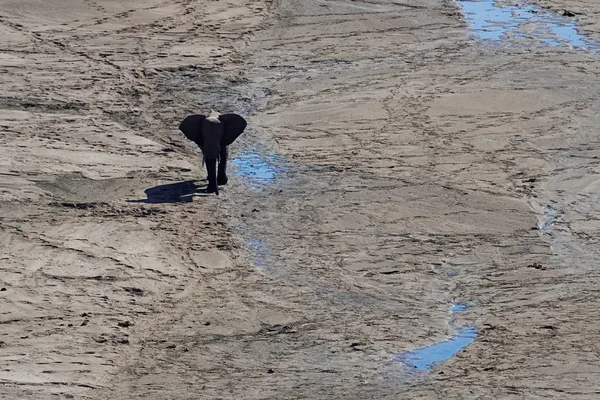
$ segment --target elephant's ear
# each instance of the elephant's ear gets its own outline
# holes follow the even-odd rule
[[[247,124],[244,118],[236,114],[223,114],[219,116],[219,119],[224,126],[223,129],[224,131],[223,136],[222,145],[227,146],[234,142],[243,132]]]
[[[202,149],[203,145],[203,138],[201,132],[202,123],[206,117],[203,115],[190,115],[183,120],[179,126],[179,130],[183,132],[186,137],[190,140],[196,142]]]

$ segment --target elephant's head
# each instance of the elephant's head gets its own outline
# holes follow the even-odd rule
[[[247,124],[244,118],[236,114],[220,114],[212,109],[207,115],[191,115],[184,119],[179,128],[187,138],[195,142],[202,150],[206,159],[217,159],[221,153],[221,150],[235,141],[243,132]]]

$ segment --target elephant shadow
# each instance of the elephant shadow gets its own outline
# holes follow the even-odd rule
[[[144,191],[147,197],[146,199],[132,200],[127,200],[127,202],[134,203],[147,203],[151,204],[168,203],[192,202],[194,196],[201,196],[205,195],[202,191],[201,186],[196,185],[196,180],[185,181],[160,185],[149,188]]]

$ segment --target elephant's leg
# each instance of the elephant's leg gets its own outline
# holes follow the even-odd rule
[[[223,185],[227,184],[228,180],[227,175],[227,166],[228,150],[228,146],[224,146],[221,150],[220,155],[220,160],[218,165],[218,169],[217,180],[218,185]]]
[[[216,167],[217,159],[207,159],[205,160],[207,172],[208,185],[206,191],[208,193],[216,193],[218,196],[217,174]]]

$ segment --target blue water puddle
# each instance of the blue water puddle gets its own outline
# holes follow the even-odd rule
[[[563,45],[582,50],[600,51],[600,45],[578,32],[578,24],[574,19],[561,16],[545,11],[539,7],[523,3],[517,5],[499,0],[483,0],[479,1],[465,0],[457,0],[464,11],[467,22],[471,25],[471,30],[479,39],[497,42],[524,39],[537,41],[541,46],[559,46]]]
[[[442,342],[401,354],[398,359],[411,368],[411,371],[425,371],[430,370],[438,363],[448,360],[475,340],[477,335],[476,328],[471,326],[454,327],[452,318],[449,323],[457,332],[453,336]],[[450,314],[456,314],[464,311],[468,308],[465,304],[457,303],[450,308]]]
[[[458,304],[454,304],[450,309],[450,313],[453,314],[461,312],[466,311],[467,307],[466,305],[461,303],[456,303]]]
[[[251,260],[250,265],[255,268],[259,268],[263,269],[267,267],[266,258],[267,260],[268,250],[261,240],[259,239],[248,237],[242,237],[245,243],[250,254]]]
[[[248,149],[240,153],[235,155],[231,161],[233,173],[242,179],[243,182],[251,188],[259,191],[265,188],[269,185],[275,185],[285,175],[287,159],[274,155],[267,155],[262,152]],[[262,239],[255,232],[251,232],[248,227],[240,226],[241,235],[250,257],[250,265],[256,268],[267,269],[268,265],[269,249]]]
[[[281,157],[270,155],[265,155],[258,152],[244,152],[234,157],[231,163],[234,167],[234,173],[243,178],[253,187],[259,187],[276,180],[284,171],[283,165],[284,161]]]
[[[538,229],[542,230],[546,230],[555,224],[564,222],[563,218],[559,215],[558,211],[551,206],[547,205],[544,209],[545,214],[543,219],[538,225]]]

